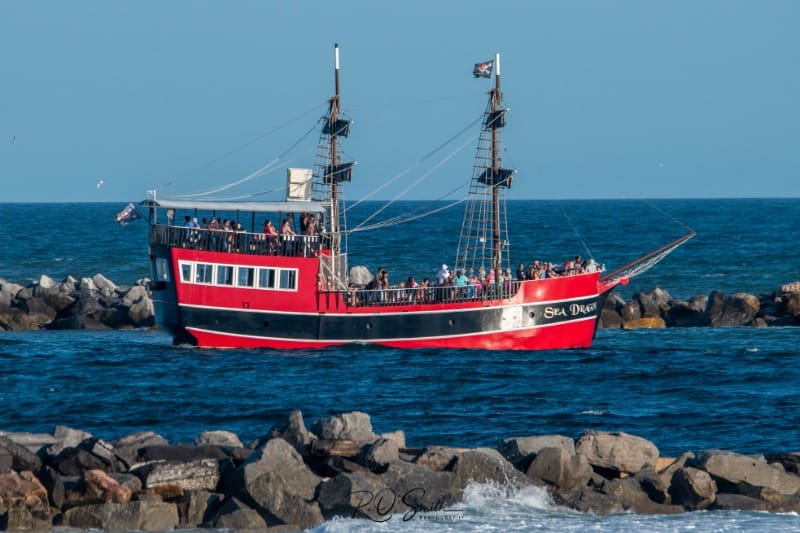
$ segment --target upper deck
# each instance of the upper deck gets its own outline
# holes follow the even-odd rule
[[[190,227],[170,225],[152,224],[150,228],[149,240],[151,244],[205,251],[237,253],[252,255],[298,257],[313,257],[318,256],[322,246],[322,235],[272,235],[243,231],[231,231],[220,229],[210,229],[199,227]]]

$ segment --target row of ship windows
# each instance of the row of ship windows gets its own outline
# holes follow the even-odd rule
[[[297,289],[297,269],[270,268],[203,263],[187,262],[179,261],[181,278],[184,283],[205,284],[210,285],[293,291]]]

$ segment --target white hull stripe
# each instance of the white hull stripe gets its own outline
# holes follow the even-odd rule
[[[282,315],[308,316],[353,317],[384,316],[401,315],[406,316],[410,315],[437,314],[445,312],[471,312],[484,311],[488,309],[500,309],[534,305],[541,306],[547,306],[584,300],[588,298],[600,296],[596,294],[591,294],[578,297],[555,300],[528,302],[490,306],[486,306],[466,308],[449,308],[434,310],[377,312],[369,313],[341,312],[308,312],[286,311],[275,309],[261,309],[221,306],[212,306],[195,304],[179,303],[179,307],[209,310],[221,310],[248,313],[278,313]],[[365,307],[357,308],[364,309]]]

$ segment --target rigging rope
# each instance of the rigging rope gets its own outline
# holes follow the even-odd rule
[[[682,226],[690,231],[694,231],[692,228],[672,215],[667,213],[657,206],[648,200],[642,199],[642,202],[649,206],[660,213],[665,217]]]
[[[413,163],[413,164],[385,183],[346,208],[345,212],[371,197],[399,179],[408,173],[423,162],[442,149],[454,140],[470,129],[479,121],[484,117],[480,115],[468,125],[430,152]]]
[[[573,231],[582,245],[588,257],[594,259],[592,253],[579,231],[576,225],[572,221],[564,207],[563,203],[559,203],[559,207],[567,220]]]
[[[440,212],[464,202],[468,200],[468,198],[462,198],[444,206],[428,211],[421,212],[417,215],[405,215],[396,217],[382,221],[371,226],[362,227],[361,225],[353,229],[346,232],[347,234],[365,231],[369,231],[386,227],[392,226],[398,223],[405,223],[420,219]],[[454,190],[463,188],[463,184]]]
[[[357,229],[371,220],[387,208],[435,171],[462,150],[469,144],[471,144],[473,140],[477,135],[474,135],[466,140],[464,143],[438,163],[432,167],[429,171],[423,174],[415,181],[397,195],[354,228]]]
[[[165,195],[166,198],[199,198],[208,196],[231,188],[261,176],[275,171],[288,165],[288,161],[274,168],[270,168],[298,145],[313,131],[317,128],[318,120],[309,130],[287,149],[269,163],[260,169],[241,179],[213,189],[197,193],[193,193],[181,195]],[[242,199],[252,197],[253,193],[249,195],[240,195],[235,199]],[[286,187],[282,186],[274,190]]]
[[[184,173],[162,185],[159,189],[165,189],[171,186],[176,181],[182,179],[203,169],[249,146],[295,122],[321,107],[327,105],[327,101],[316,104],[310,108],[282,123],[271,130],[254,138],[249,141],[230,150]],[[284,154],[296,146],[300,141],[287,150]],[[319,121],[312,127],[312,131],[316,128]],[[307,132],[301,139],[305,138],[308,134]]]

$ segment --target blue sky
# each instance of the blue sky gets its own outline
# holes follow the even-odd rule
[[[743,197],[799,197],[800,125],[800,2],[715,0],[637,1],[306,1],[0,1],[0,171],[3,201],[136,201],[155,188],[161,195],[198,191],[237,180],[268,163],[299,139],[322,113],[333,90],[333,43],[340,44],[343,107],[355,124],[344,149],[358,164],[345,196],[354,200],[402,174],[373,198],[392,199],[418,181],[404,199],[438,199],[470,178],[474,144],[455,152],[469,137],[464,135],[428,160],[428,169],[412,165],[470,123],[483,111],[489,80],[472,78],[471,66],[500,52],[507,117],[505,164],[518,170],[509,198],[529,199]],[[252,193],[281,185],[286,178],[282,170],[248,185]],[[292,153],[288,166],[312,166],[313,151]]]

